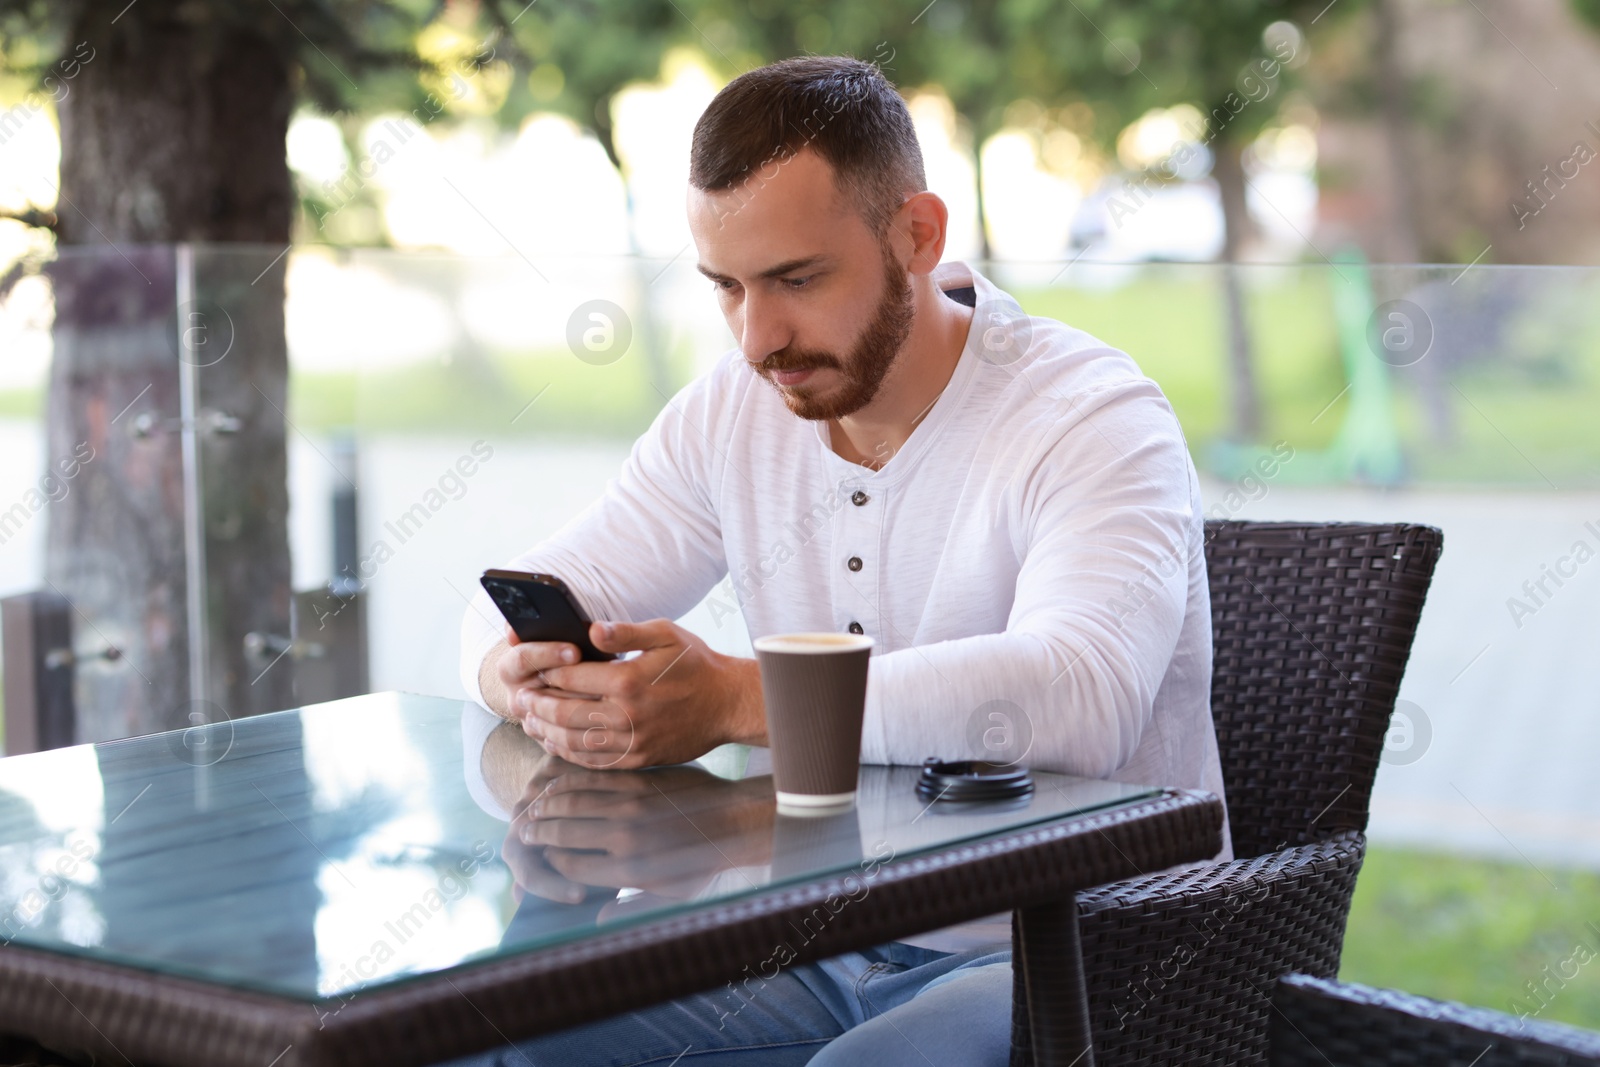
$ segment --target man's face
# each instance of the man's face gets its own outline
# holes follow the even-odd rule
[[[722,312],[752,367],[777,389],[794,415],[815,420],[840,418],[858,411],[873,399],[910,333],[914,308],[907,270],[871,230],[849,197],[836,191],[831,167],[811,150],[803,150],[785,161],[766,164],[741,186],[716,192],[689,189],[689,221],[703,273],[713,280]]]

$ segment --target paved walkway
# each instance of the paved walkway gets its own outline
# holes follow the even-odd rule
[[[1391,729],[1390,747],[1375,786],[1371,835],[1374,840],[1496,855],[1540,865],[1563,864],[1600,868],[1600,791],[1595,768],[1600,746],[1600,493],[1484,491],[1360,491],[1272,487],[1264,498],[1241,509],[1238,518],[1428,522],[1445,531],[1445,548],[1426,605],[1400,697],[1419,712],[1411,735]],[[1560,585],[1546,575],[1558,566],[1572,575]],[[1533,610],[1508,609],[1513,597]],[[1536,603],[1523,583],[1535,583]],[[1206,498],[1219,499],[1214,485]]]

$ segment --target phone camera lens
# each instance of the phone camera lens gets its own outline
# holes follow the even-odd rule
[[[539,618],[539,613],[527,594],[519,587],[512,585],[507,585],[508,604],[515,613],[521,617],[528,618]]]
[[[523,589],[513,583],[501,581],[495,581],[491,583],[493,597],[508,617],[535,619],[542,617],[533,601]]]

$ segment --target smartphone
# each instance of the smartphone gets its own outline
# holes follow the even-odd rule
[[[563,642],[575,645],[579,650],[581,659],[588,661],[607,661],[617,659],[616,655],[597,649],[589,639],[590,622],[564,582],[551,575],[490,568],[483,573],[480,582],[520,640],[526,642]]]

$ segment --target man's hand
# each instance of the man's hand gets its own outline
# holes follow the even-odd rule
[[[505,716],[522,720],[524,730],[560,758],[591,768],[632,768],[689,761],[725,742],[766,745],[765,718],[756,661],[714,653],[700,638],[666,619],[640,623],[592,623],[589,637],[597,649],[615,653],[638,651],[637,657],[612,662],[577,662],[574,646],[552,643],[508,644],[499,661],[498,677],[504,686]],[[590,694],[600,699],[580,699],[571,694]],[[570,648],[572,659],[561,656]]]
[[[578,662],[580,654],[575,645],[561,642],[521,642],[508,624],[505,630],[505,638],[490,649],[480,666],[479,681],[485,705],[503,718],[521,722],[524,714],[514,705],[513,697],[521,688],[546,688],[541,671],[561,664]]]
[[[545,860],[545,847],[525,843],[523,831],[531,816],[529,809],[540,800],[565,771],[581,770],[547,753],[540,757],[527,781],[519,799],[511,806],[512,820],[501,849],[501,857],[513,875],[513,901],[519,905],[527,892],[558,903],[575,904],[583,901],[590,891],[589,887],[572,881],[559,873]]]
[[[531,779],[505,841],[504,853],[522,889],[563,904],[584,900],[589,887],[640,889],[647,895],[632,906],[653,906],[663,901],[687,899],[704,888],[718,872],[733,867],[770,863],[774,810],[769,778],[724,781],[694,766],[673,766],[629,773],[588,770],[552,758],[544,767],[556,775]],[[599,915],[603,919],[620,908],[610,904]]]

